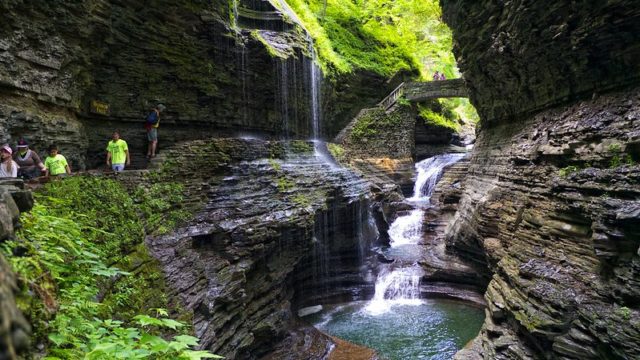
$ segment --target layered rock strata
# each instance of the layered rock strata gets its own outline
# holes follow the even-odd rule
[[[640,167],[636,162],[640,128],[640,91],[636,89],[544,112],[518,124],[500,126],[481,134],[471,162],[459,216],[449,235],[450,244],[459,253],[478,262],[486,261],[493,275],[486,294],[488,305],[487,319],[482,333],[485,358],[532,358],[545,354],[552,357],[582,359],[638,357],[640,311],[637,306],[640,295],[638,284],[640,259],[638,251],[640,244]]]
[[[167,281],[172,289],[171,297],[179,299],[186,310],[192,311],[196,334],[201,340],[202,347],[230,358],[253,359],[266,355],[276,342],[286,338],[289,330],[297,327],[295,310],[311,298],[315,303],[364,296],[373,291],[373,278],[368,279],[366,269],[359,268],[373,238],[365,237],[366,220],[361,209],[367,208],[368,184],[347,170],[333,166],[313,154],[313,147],[307,143],[288,144],[258,141],[214,140],[207,142],[190,142],[172,152],[173,160],[185,165],[176,170],[181,174],[192,172],[200,174],[187,189],[208,199],[207,205],[188,225],[169,235],[148,239],[149,250],[162,264]],[[199,152],[198,161],[186,161],[194,149],[215,143],[228,154],[235,153],[224,161]],[[315,345],[315,349],[325,356],[331,348]],[[205,163],[226,164],[219,167],[202,167]],[[326,337],[313,335],[327,344],[332,342]],[[288,341],[297,343],[295,336]]]
[[[280,22],[276,30],[240,29],[230,16],[231,1],[156,1],[151,5],[145,1],[120,2],[107,0],[46,3],[17,0],[0,3],[4,21],[0,31],[0,143],[14,143],[23,135],[42,154],[50,143],[57,143],[70,162],[73,169],[92,167],[103,162],[105,145],[114,129],[119,129],[135,155],[145,155],[144,116],[151,106],[161,101],[167,108],[161,118],[160,147],[166,147],[184,140],[244,134],[271,136],[309,137],[311,129],[311,63],[308,40],[293,25]],[[325,107],[333,109],[320,133],[331,133],[342,127],[363,104],[382,97],[391,85],[385,85],[383,77],[358,73],[321,86]],[[367,94],[352,105],[353,96]],[[278,55],[272,57],[268,50],[279,49]]]
[[[423,229],[424,235],[422,243],[424,250],[424,255],[419,263],[424,272],[421,284],[423,297],[439,297],[459,299],[471,302],[481,306],[485,305],[482,295],[489,280],[489,275],[484,266],[479,266],[475,263],[447,249],[445,239],[445,234],[453,219],[458,209],[458,204],[465,190],[464,186],[470,159],[465,158],[443,170],[443,176],[436,185],[430,200],[432,207],[425,212],[423,223]]]
[[[447,236],[449,249],[481,266],[485,263],[492,276],[485,295],[488,305],[485,323],[472,351],[465,355],[494,359],[632,359],[640,357],[639,264],[640,189],[639,142],[640,127],[639,66],[633,59],[640,55],[640,13],[634,1],[619,0],[606,2],[570,2],[544,3],[473,1],[442,1],[444,15],[453,30],[460,67],[468,84],[471,99],[481,115],[481,129],[471,161],[458,215]]]
[[[16,305],[15,296],[18,292],[18,286],[11,268],[2,255],[0,255],[0,359],[7,360],[17,359],[20,353],[26,352],[29,344],[29,334],[32,329]],[[13,238],[15,229],[19,223],[20,212],[30,210],[33,205],[33,199],[30,191],[24,190],[22,180],[0,180],[0,242]]]

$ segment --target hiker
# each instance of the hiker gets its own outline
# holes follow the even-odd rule
[[[53,144],[48,147],[49,156],[46,158],[44,163],[45,167],[45,176],[48,177],[49,175],[56,176],[60,176],[71,175],[71,171],[66,159],[62,154],[58,154],[58,149],[56,145]]]
[[[446,80],[446,77],[444,73],[441,73],[439,79],[440,80]]]
[[[115,130],[112,135],[112,140],[108,141],[106,160],[106,164],[111,167],[114,172],[119,172],[124,170],[125,166],[130,166],[130,156],[127,143],[124,140],[120,139],[119,131]]]
[[[439,71],[435,71],[434,75],[433,76],[433,80],[436,81],[440,80],[440,75]]]
[[[145,121],[145,128],[147,131],[148,147],[147,154],[147,158],[152,158],[156,156],[156,153],[158,138],[157,130],[159,126],[160,114],[166,107],[162,104],[157,104],[147,115]]]
[[[13,157],[15,162],[19,165],[18,176],[26,180],[32,179],[38,177],[45,171],[45,167],[39,156],[36,152],[29,149],[29,145],[25,139],[19,139],[17,146],[17,150]]]
[[[7,177],[17,177],[18,168],[19,168],[18,164],[12,159],[12,150],[10,146],[4,145],[0,150],[0,178]]]

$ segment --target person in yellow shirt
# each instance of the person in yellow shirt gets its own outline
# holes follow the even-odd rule
[[[106,149],[107,150],[106,161],[107,166],[111,165],[113,172],[119,172],[123,171],[125,167],[130,165],[130,156],[127,143],[124,140],[120,139],[119,131],[115,130],[113,133],[112,138],[109,142]]]
[[[50,145],[48,149],[49,155],[45,160],[44,164],[45,168],[45,177],[48,177],[50,175],[54,176],[58,176],[71,175],[71,171],[66,159],[62,154],[58,154],[58,149],[56,145]]]

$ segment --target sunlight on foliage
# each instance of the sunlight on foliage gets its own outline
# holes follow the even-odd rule
[[[430,80],[432,73],[436,71],[443,72],[450,79],[458,76],[455,60],[451,51],[452,45],[451,32],[441,19],[441,12],[438,0],[286,0],[313,38],[324,71],[348,72],[355,68],[369,70],[385,76],[390,76],[400,71],[418,71],[422,80]]]

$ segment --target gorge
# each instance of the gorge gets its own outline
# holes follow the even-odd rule
[[[376,13],[370,1],[83,1],[35,2],[12,0],[0,4],[0,143],[14,144],[23,136],[39,152],[55,141],[80,175],[47,184],[0,179],[0,359],[58,357],[132,358],[140,357],[178,358],[178,352],[150,355],[155,346],[171,341],[173,348],[203,350],[232,359],[360,359],[393,358],[523,359],[640,359],[640,64],[640,8],[634,0],[551,2],[461,0],[381,2],[386,12]],[[400,13],[413,20],[414,6],[431,6],[423,25],[444,21],[450,28],[458,69],[435,55],[429,71],[438,69],[459,80],[480,118],[476,127],[451,115],[458,111],[437,100],[412,100],[411,92],[387,107],[377,104],[402,83],[430,83],[385,26],[403,33]],[[448,336],[433,349],[394,355],[365,341],[375,334],[348,337],[334,319],[373,328],[375,315],[391,313],[373,333],[383,333],[386,321],[415,333],[411,346],[432,334]],[[102,170],[104,145],[116,127],[129,144],[133,165],[117,177]],[[161,119],[159,157],[145,160],[144,112],[159,102],[168,107]],[[450,335],[447,327],[430,327],[442,317],[466,333]],[[405,316],[406,305],[389,305],[393,298],[421,303]],[[134,345],[118,337],[120,330],[135,328]],[[91,273],[74,286],[74,273]],[[128,353],[112,344],[129,344]]]

